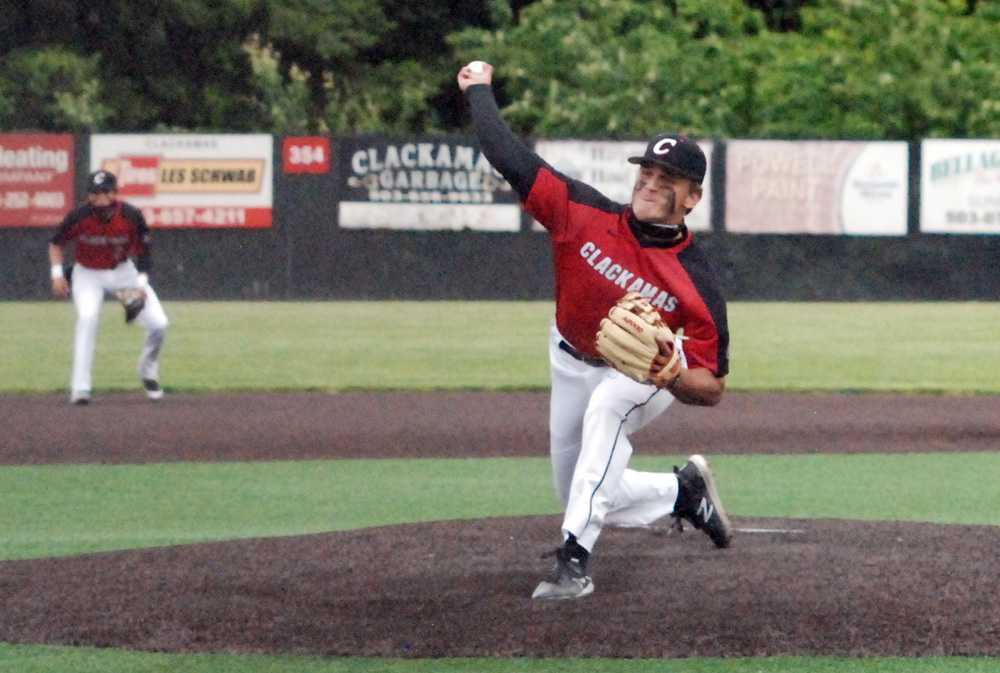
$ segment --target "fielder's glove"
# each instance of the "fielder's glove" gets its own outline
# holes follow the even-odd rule
[[[115,291],[115,295],[124,307],[126,323],[131,323],[142,310],[145,306],[146,294],[144,290],[140,288],[126,288]]]
[[[680,375],[682,363],[675,345],[677,338],[664,322],[658,311],[643,296],[633,292],[625,295],[610,310],[608,316],[601,321],[596,337],[596,349],[607,362],[617,370],[641,383],[650,383],[659,387],[670,387]]]

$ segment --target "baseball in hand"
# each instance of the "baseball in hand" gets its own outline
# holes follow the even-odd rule
[[[485,66],[485,62],[478,60],[469,63],[467,66],[470,71],[474,73],[483,73]]]

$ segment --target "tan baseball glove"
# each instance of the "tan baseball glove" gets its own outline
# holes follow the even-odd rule
[[[145,306],[146,295],[145,290],[138,288],[126,288],[115,291],[115,296],[124,307],[126,323],[131,323],[142,310]]]
[[[675,345],[676,337],[655,308],[643,296],[633,292],[623,296],[610,310],[607,318],[602,319],[596,338],[596,348],[603,358],[614,368],[641,383],[651,383],[659,387],[669,387],[681,373],[682,363]]]

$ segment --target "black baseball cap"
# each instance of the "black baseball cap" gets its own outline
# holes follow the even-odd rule
[[[707,161],[704,153],[696,142],[684,135],[672,133],[664,133],[656,136],[650,140],[643,155],[630,157],[628,161],[635,164],[657,164],[693,181],[700,185],[705,177],[707,166]]]
[[[117,178],[113,173],[103,170],[99,170],[88,175],[87,189],[88,193],[103,193],[117,191]]]

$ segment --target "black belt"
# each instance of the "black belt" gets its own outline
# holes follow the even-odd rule
[[[576,359],[591,366],[598,367],[603,367],[608,366],[606,361],[600,358],[589,357],[579,352],[564,340],[560,340],[558,347]]]

